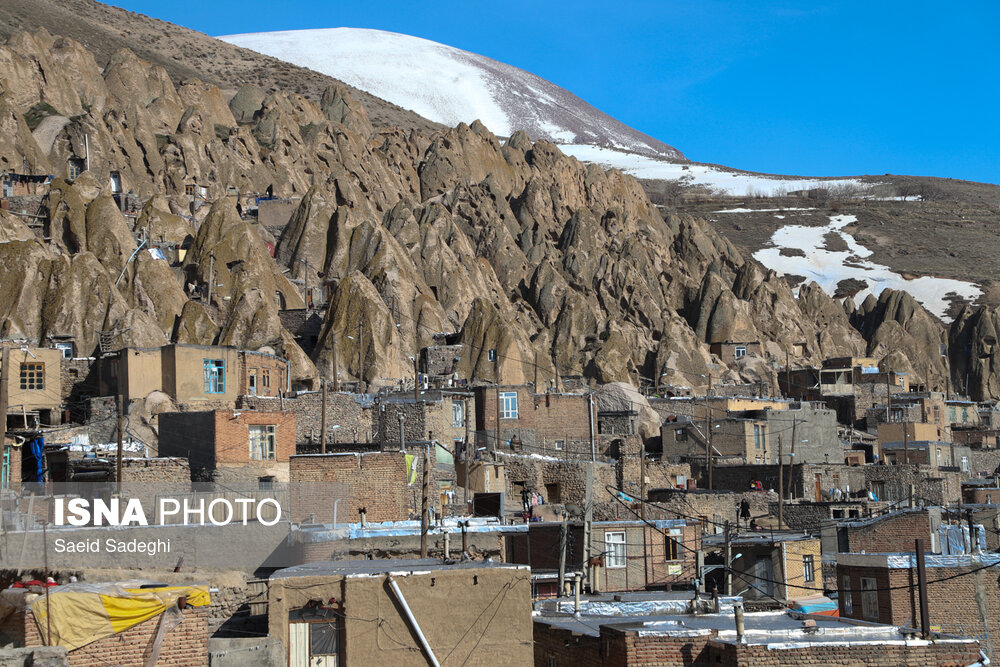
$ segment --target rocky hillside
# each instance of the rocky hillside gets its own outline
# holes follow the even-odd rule
[[[503,143],[478,123],[435,132],[374,126],[363,106],[344,87],[329,87],[314,101],[295,93],[243,86],[229,104],[218,86],[190,78],[177,86],[164,68],[121,49],[102,68],[91,51],[71,39],[39,33],[14,35],[0,51],[0,170],[32,168],[57,175],[35,231],[10,214],[0,216],[0,336],[39,339],[55,334],[75,336],[82,354],[94,349],[103,331],[118,345],[156,345],[170,340],[273,348],[290,357],[298,380],[335,373],[376,385],[412,375],[410,357],[437,332],[457,332],[466,346],[461,371],[484,380],[495,376],[486,351],[496,349],[504,382],[531,381],[538,366],[540,380],[579,373],[599,382],[648,380],[701,386],[725,373],[707,352],[710,341],[761,339],[776,360],[794,343],[806,343],[801,362],[818,362],[823,356],[889,352],[894,369],[905,363],[933,386],[944,386],[945,364],[935,353],[944,329],[907,295],[887,293],[851,313],[813,284],[803,284],[796,298],[788,282],[745,257],[705,222],[688,215],[662,215],[633,178],[567,157],[553,144],[516,132]],[[302,307],[301,282],[323,278],[333,290],[316,351],[308,358],[278,319],[278,306]],[[231,189],[302,198],[279,239],[238,212]],[[122,216],[109,195],[111,171],[146,204],[136,218]],[[129,261],[143,238],[190,246],[181,266],[173,266],[143,250]],[[962,320],[969,336],[984,341],[991,316],[973,313]],[[190,215],[186,184],[206,186],[212,203]],[[745,380],[772,378],[774,365],[749,359],[739,372]],[[214,269],[211,304],[187,299],[185,285],[207,284]],[[84,154],[89,143],[90,169],[71,182],[68,162]],[[992,392],[994,366],[986,365],[980,387]]]
[[[431,132],[441,126],[407,110],[323,74],[217,40],[200,32],[92,0],[3,0],[0,4],[0,40],[24,31],[35,32],[41,29],[75,39],[92,52],[99,66],[104,68],[119,49],[128,48],[141,58],[163,68],[176,85],[190,78],[197,78],[219,86],[227,98],[245,84],[256,85],[269,92],[281,89],[317,100],[330,85],[344,85],[366,108],[374,126],[397,126]]]

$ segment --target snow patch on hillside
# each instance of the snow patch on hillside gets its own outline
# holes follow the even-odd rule
[[[770,240],[774,247],[763,248],[752,256],[767,267],[782,275],[805,276],[806,282],[815,281],[829,294],[835,294],[839,281],[850,278],[866,281],[868,287],[854,296],[855,304],[860,305],[869,294],[877,296],[886,288],[906,291],[932,313],[947,321],[946,312],[950,304],[947,296],[955,295],[973,302],[983,294],[982,290],[973,283],[951,279],[928,277],[908,279],[887,267],[868,260],[874,252],[860,244],[852,235],[844,231],[845,227],[857,221],[854,215],[832,215],[827,226],[786,225],[775,231]],[[826,237],[832,233],[838,235],[847,246],[847,250],[840,251],[827,249]],[[782,249],[793,251],[793,254],[782,254]]]
[[[518,130],[526,131],[533,140],[544,139],[559,143],[596,144],[671,159],[685,159],[679,151],[610,117],[563,88],[526,71],[477,54],[408,35],[370,29],[334,28],[241,34],[219,37],[224,41],[323,73],[444,125],[454,126],[461,122],[470,123],[478,119],[496,135],[506,137]]]
[[[687,185],[708,187],[720,194],[736,196],[778,196],[791,192],[821,188],[848,187],[863,191],[872,186],[857,179],[813,179],[781,178],[765,175],[727,170],[707,165],[674,163],[638,154],[589,145],[565,145],[559,147],[563,152],[580,160],[618,169],[640,179],[677,181]]]

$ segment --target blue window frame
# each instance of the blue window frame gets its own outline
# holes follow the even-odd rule
[[[221,359],[203,359],[204,379],[204,393],[211,394],[220,394],[225,393],[225,361]]]

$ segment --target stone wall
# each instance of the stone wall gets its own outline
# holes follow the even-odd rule
[[[295,440],[298,445],[319,445],[321,441],[322,395],[320,390],[287,395],[281,399],[264,397],[241,396],[238,400],[238,409],[259,410],[274,410],[283,409],[295,413],[296,423],[296,433]],[[328,391],[327,402],[327,442],[362,442],[374,440],[371,410],[364,407],[365,400],[361,395]]]

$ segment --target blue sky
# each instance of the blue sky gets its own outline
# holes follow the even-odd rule
[[[612,116],[683,151],[690,159],[758,171],[801,175],[918,174],[1000,183],[1000,36],[1000,4],[983,0],[949,3],[895,0],[814,2],[677,0],[608,2],[406,2],[371,0],[350,3],[307,0],[289,4],[271,1],[113,0],[113,4],[215,35],[248,32],[344,26],[383,29],[431,39],[521,67],[566,88]]]

